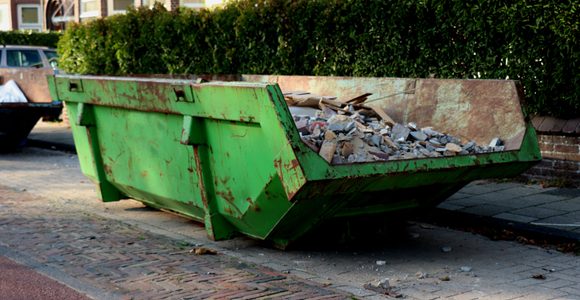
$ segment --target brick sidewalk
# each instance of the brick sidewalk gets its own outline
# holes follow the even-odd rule
[[[356,299],[348,294],[323,285],[236,259],[227,255],[227,251],[216,255],[194,255],[189,252],[193,245],[149,233],[139,228],[86,213],[64,212],[53,210],[42,204],[48,200],[0,186],[0,244],[18,253],[65,272],[74,277],[101,289],[117,294],[121,299],[346,299]]]

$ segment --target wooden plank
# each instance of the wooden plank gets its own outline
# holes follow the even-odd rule
[[[308,94],[310,95],[291,96],[287,96],[284,98],[288,97],[292,97],[292,101],[293,100],[299,101],[293,106],[302,107],[310,107],[314,108],[318,107],[318,104],[321,100],[332,101],[333,97],[335,99],[337,98],[333,96],[326,96],[312,95]]]
[[[323,101],[319,101],[318,106],[318,108],[324,111],[324,108],[329,108],[336,111],[341,111],[346,113],[347,114],[355,114],[352,111],[340,108],[327,104],[326,105],[321,102]]]
[[[542,123],[537,130],[540,132],[550,132],[551,129],[554,125],[556,121],[556,118],[551,116],[549,116],[545,118],[545,119]]]
[[[324,98],[321,99],[321,100],[323,103],[332,105],[340,108],[344,105],[346,105],[345,103],[338,101],[328,99]]]
[[[388,125],[392,127],[396,124],[395,123],[390,116],[379,107],[374,105],[369,105],[377,115],[378,115],[384,120],[385,120]]]
[[[538,130],[541,125],[545,119],[545,117],[537,115],[532,119],[532,124],[535,129]]]
[[[563,133],[567,133],[569,134],[574,133],[576,128],[580,125],[580,118],[569,119],[568,121],[562,130]]]
[[[353,102],[355,104],[359,104],[357,103],[364,102],[368,97],[369,96],[373,94],[371,93],[365,93],[365,94],[358,96],[354,98],[350,99],[346,101],[343,102],[345,103],[349,103]]]
[[[396,145],[390,140],[385,136],[383,138],[383,141],[390,145],[391,146],[397,149],[398,151],[399,147]]]
[[[309,92],[299,91],[282,91],[283,95],[303,95],[310,94]]]
[[[558,133],[562,132],[562,130],[568,121],[569,120],[561,119],[556,119],[556,121],[554,125],[550,130],[550,132],[554,133]]]

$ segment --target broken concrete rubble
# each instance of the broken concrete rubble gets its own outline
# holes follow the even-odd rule
[[[319,109],[314,115],[293,115],[293,119],[304,142],[328,162],[332,164],[340,164],[362,162],[370,162],[450,156],[503,151],[502,141],[498,138],[494,138],[488,146],[479,146],[473,140],[465,145],[461,145],[461,140],[450,134],[438,132],[429,127],[422,128],[412,121],[405,124],[395,123],[388,115],[377,106],[366,107],[364,102],[352,101],[352,104],[341,102],[330,96],[317,96],[301,95],[302,104],[307,104],[313,108],[314,98],[319,99],[317,105]]]

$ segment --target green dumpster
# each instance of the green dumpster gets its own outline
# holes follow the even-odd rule
[[[535,133],[522,106],[523,90],[520,82],[507,80],[476,80],[230,75],[183,76],[174,78],[56,75],[47,77],[53,100],[65,101],[71,119],[72,129],[83,173],[97,184],[100,199],[105,202],[131,198],[152,206],[174,211],[205,223],[209,237],[218,240],[241,234],[272,241],[282,249],[310,230],[331,219],[361,216],[382,216],[386,213],[433,207],[475,179],[516,176],[541,160]],[[396,122],[411,122],[468,137],[481,146],[497,136],[504,141],[505,151],[444,157],[331,165],[302,141],[283,96],[282,91],[300,90],[322,95],[333,95],[343,99],[369,93],[384,100],[374,102],[387,111]]]

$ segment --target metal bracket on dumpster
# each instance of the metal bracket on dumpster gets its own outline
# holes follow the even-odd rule
[[[77,107],[77,113],[76,124],[79,126],[95,126],[96,124],[93,111],[93,106],[82,103],[79,103]]]
[[[184,120],[182,129],[182,133],[180,143],[184,145],[196,145],[205,144],[206,140],[204,126],[202,119],[191,116],[184,116]]]
[[[407,94],[415,94],[416,86],[416,80],[407,80],[405,87],[405,89],[404,93]]]
[[[70,79],[68,83],[68,90],[71,92],[83,92],[83,88],[82,81],[79,79]]]
[[[175,102],[187,102],[194,103],[195,101],[194,96],[189,85],[182,85],[176,84],[178,85],[171,85],[171,87],[173,91],[176,98]]]

